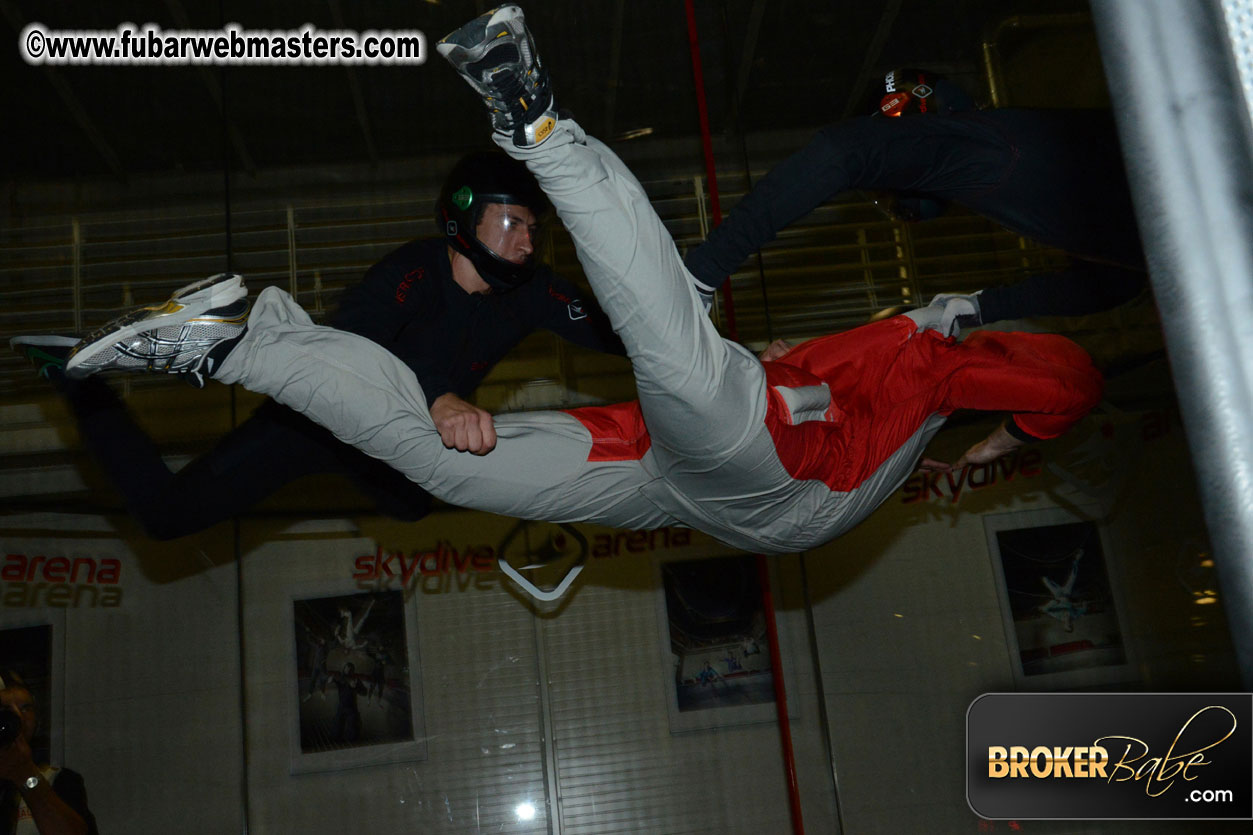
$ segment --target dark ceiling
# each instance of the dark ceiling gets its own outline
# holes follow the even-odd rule
[[[420,29],[430,44],[488,6],[461,0],[336,0],[198,3],[193,0],[126,0],[119,2],[0,0],[0,23],[11,37],[3,61],[9,148],[1,163],[11,216],[15,216],[15,192],[52,180],[129,182],[138,175],[229,171],[244,174],[294,166],[363,163],[378,167],[395,160],[450,153],[485,142],[485,121],[476,100],[437,55],[423,66],[219,67],[29,66],[15,49],[20,31],[32,21],[54,30],[113,29],[123,22],[159,24],[164,29],[218,29],[226,21],[251,29],[294,29],[309,21],[322,29]],[[694,0],[712,128],[716,136],[809,128],[865,109],[872,80],[894,65],[920,65],[945,72],[982,89],[981,44],[999,23],[1086,12],[1083,0]],[[699,124],[683,0],[537,0],[523,5],[564,107],[571,108],[590,131],[609,138],[651,127],[647,142],[694,136]],[[1050,84],[1076,86],[1066,78],[1074,55],[1060,56]],[[1019,88],[1030,90],[1033,76],[1023,76]]]

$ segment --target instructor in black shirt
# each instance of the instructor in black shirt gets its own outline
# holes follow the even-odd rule
[[[346,290],[328,324],[369,337],[401,358],[418,376],[445,446],[484,455],[496,444],[491,415],[465,401],[496,363],[527,334],[542,327],[589,349],[624,355],[624,348],[594,300],[534,260],[533,235],[548,203],[525,167],[497,151],[471,154],[457,163],[443,187],[435,214],[442,237],[406,243],[373,266],[360,283]],[[46,373],[67,397],[84,441],[123,496],[128,509],[152,538],[166,540],[193,533],[239,514],[289,482],[306,475],[337,472],[348,476],[382,513],[404,521],[418,520],[430,512],[431,496],[390,467],[344,444],[314,423],[269,400],[205,454],[173,474],[115,393],[97,378],[74,382],[44,365]]]

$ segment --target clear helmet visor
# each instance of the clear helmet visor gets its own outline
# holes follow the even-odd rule
[[[530,259],[534,251],[534,239],[538,229],[536,216],[531,209],[520,205],[490,203],[485,206],[475,231],[475,236],[481,244],[501,259],[516,264],[524,264]]]

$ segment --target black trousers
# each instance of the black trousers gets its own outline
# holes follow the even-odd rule
[[[98,377],[81,381],[59,380],[59,385],[74,414],[82,441],[121,495],[129,512],[153,539],[168,540],[200,531],[244,512],[290,482],[313,474],[340,474],[348,477],[381,513],[403,521],[416,521],[429,513],[432,502],[430,495],[387,465],[340,442],[315,423],[272,401],[266,401],[246,420],[222,437],[211,450],[176,472],[172,472],[116,393]]]
[[[1006,109],[939,116],[859,117],[823,127],[810,143],[771,169],[737,205],[701,246],[690,251],[685,262],[696,278],[709,287],[717,287],[749,257],[780,231],[830,198],[854,189],[879,190],[961,204],[1013,231],[1076,256],[1070,270],[1033,276],[1018,284],[987,289],[981,297],[984,321],[1045,315],[1081,315],[1107,309],[1135,297],[1147,283],[1140,240],[1112,115],[1104,111]]]

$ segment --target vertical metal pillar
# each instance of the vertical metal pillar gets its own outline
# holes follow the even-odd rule
[[[293,299],[299,299],[298,288],[295,220],[294,215],[294,207],[289,204],[286,208],[286,237],[288,256],[288,276],[289,286],[288,291]]]
[[[1246,690],[1253,689],[1253,221],[1253,132],[1218,0],[1093,0],[1092,9],[1151,275],[1221,583],[1227,616]]]
[[[81,224],[79,218],[76,216],[71,219],[72,229],[72,293],[73,315],[73,333],[78,334],[83,333],[82,284],[82,241]]]

